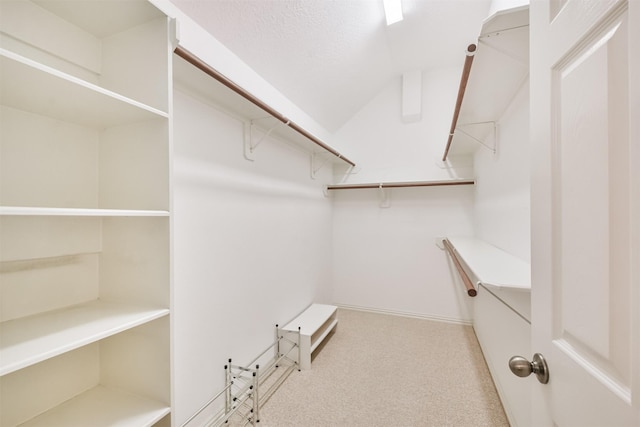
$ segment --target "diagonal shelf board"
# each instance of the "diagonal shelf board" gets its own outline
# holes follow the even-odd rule
[[[0,376],[10,373],[129,329],[168,315],[170,310],[163,308],[153,308],[107,302],[97,300],[91,302],[62,309],[0,323]]]
[[[531,273],[530,264],[486,242],[475,238],[449,237],[448,240],[479,282],[483,284],[503,289],[530,291],[531,287]]]
[[[102,386],[97,386],[44,413],[21,425],[22,427],[77,426],[107,427],[116,425],[126,427],[151,426],[171,412],[168,405],[128,393],[112,390]]]
[[[167,118],[168,114],[95,85],[2,49],[0,49],[0,72],[1,76],[0,96],[3,105],[68,122],[96,128],[105,128],[153,119]]]

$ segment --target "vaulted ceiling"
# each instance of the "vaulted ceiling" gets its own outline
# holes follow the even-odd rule
[[[175,4],[281,92],[328,130],[335,131],[396,77],[407,71],[457,66],[463,64],[465,48],[476,40],[482,23],[489,11],[491,0],[403,0],[404,20],[390,26],[386,26],[382,0],[171,0]]]

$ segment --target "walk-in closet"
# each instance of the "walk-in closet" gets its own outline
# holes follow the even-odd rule
[[[640,424],[640,287],[640,2],[633,0],[215,0],[0,0],[0,426],[338,426],[636,426]],[[396,3],[396,17],[384,16]]]

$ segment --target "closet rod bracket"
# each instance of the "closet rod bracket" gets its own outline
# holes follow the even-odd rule
[[[255,161],[255,152],[258,146],[278,127],[283,124],[287,126],[291,123],[289,120],[282,122],[278,121],[272,126],[265,130],[263,126],[258,125],[258,120],[270,119],[271,117],[259,119],[252,119],[244,124],[245,137],[243,141],[244,151],[244,157],[250,161]],[[261,136],[256,134],[261,131]]]
[[[497,151],[497,123],[494,121],[487,121],[485,122],[480,122],[460,124],[455,128],[455,132],[459,132],[470,138],[485,148],[491,150],[494,155]],[[481,139],[464,130],[463,127],[476,126],[485,126],[490,124],[490,133],[486,139],[484,140]],[[492,146],[488,145],[485,141],[490,138],[493,142]]]
[[[383,184],[381,183],[380,182],[378,189],[379,187],[379,204],[380,208],[389,208],[391,205],[391,189],[387,188],[384,188]]]
[[[312,152],[310,156],[310,173],[311,179],[316,179],[316,174],[326,165],[331,161],[326,157],[328,156],[323,156],[322,153]]]

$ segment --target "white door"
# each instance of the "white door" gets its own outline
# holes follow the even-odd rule
[[[546,357],[550,375],[549,383],[543,386],[533,379],[533,422],[533,426],[640,426],[640,23],[640,0],[532,0],[530,7],[531,56],[532,217],[532,349]]]

